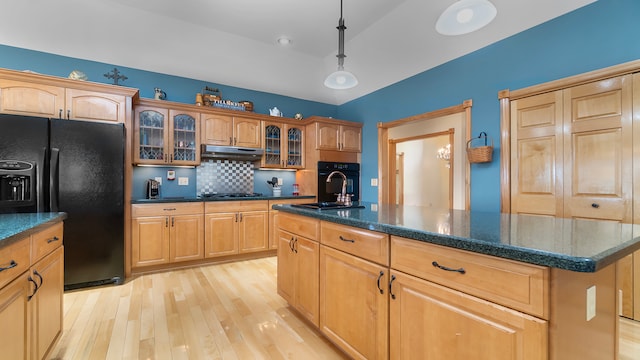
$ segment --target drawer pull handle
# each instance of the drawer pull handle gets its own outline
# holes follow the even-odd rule
[[[294,251],[297,255],[298,251],[298,247],[297,245],[298,241],[297,236],[294,241]]]
[[[289,246],[291,251],[293,252],[294,250],[293,245],[294,241],[294,237],[291,237],[290,241],[289,242]]]
[[[60,239],[56,236],[54,236],[54,237],[47,240],[47,243],[56,242],[54,241],[59,241]]]
[[[396,299],[396,295],[392,292],[392,285],[393,283],[396,279],[395,275],[392,275],[389,284],[389,292],[391,296],[391,298],[395,300]]]
[[[34,275],[35,275],[40,278],[40,284],[38,286],[39,289],[43,284],[43,277],[36,271],[38,270],[35,270],[33,271]]]
[[[462,268],[456,269],[440,265],[435,261],[433,261],[432,264],[433,266],[446,271],[457,272],[458,272],[461,274],[465,274],[466,272],[464,268]]]
[[[175,208],[163,208],[164,211],[174,211],[177,209]]]
[[[340,235],[339,238],[341,240],[345,242],[348,242],[355,243],[355,240],[351,239],[344,238],[344,237]]]
[[[594,208],[599,208],[599,204],[595,203],[593,203],[590,205]]]
[[[380,286],[380,281],[383,276],[384,276],[384,272],[382,271],[380,271],[379,274],[379,276],[377,280],[377,286],[379,290],[380,294],[384,294],[384,292],[382,288]]]
[[[32,294],[28,296],[27,300],[30,301],[32,297],[36,294],[39,288],[39,286],[35,280],[30,276],[28,277],[28,281],[33,283],[34,285],[34,290]]]
[[[0,272],[6,270],[16,267],[18,264],[13,260],[11,260],[9,266],[0,268]]]

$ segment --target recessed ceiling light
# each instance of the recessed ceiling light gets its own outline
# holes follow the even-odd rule
[[[292,40],[287,37],[281,36],[283,37],[279,37],[276,41],[279,45],[283,46],[287,46],[291,44],[292,42]]]

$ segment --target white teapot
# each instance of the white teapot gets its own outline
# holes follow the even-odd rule
[[[269,111],[271,116],[275,116],[282,117],[283,115],[281,111],[276,107],[269,109]]]

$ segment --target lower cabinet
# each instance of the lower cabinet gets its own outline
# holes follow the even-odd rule
[[[456,359],[497,360],[547,359],[547,325],[545,321],[428,281],[392,270],[391,274],[390,329],[390,359],[408,359],[418,357],[425,360]]]
[[[284,204],[296,204],[309,203],[314,201],[314,198],[301,198],[297,199],[289,199],[269,200],[268,206],[269,212],[269,249],[276,249],[278,246],[278,221],[279,211],[272,208],[273,205]]]
[[[0,307],[0,359],[45,359],[62,334],[63,324],[64,258],[64,252],[62,244],[62,222],[0,249],[0,287]]]
[[[350,356],[355,359],[386,359],[388,348],[388,296],[387,291],[388,269],[380,265],[323,245],[320,250],[320,330],[329,339],[341,348]]]
[[[204,258],[204,228],[203,203],[171,203],[149,204],[136,204],[132,206],[132,267],[141,267],[195,260]]]
[[[205,203],[205,246],[205,254],[207,258],[268,250],[268,225],[269,213],[267,200],[257,200],[253,201],[218,201]]]

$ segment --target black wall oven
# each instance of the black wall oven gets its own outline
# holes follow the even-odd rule
[[[335,202],[337,198],[336,194],[340,193],[342,188],[343,178],[338,175],[334,175],[329,183],[326,180],[330,173],[337,170],[343,173],[347,179],[347,183],[346,194],[353,194],[352,201],[359,201],[360,185],[360,164],[356,163],[334,162],[326,162],[320,161],[318,164],[318,190],[317,192],[318,202]]]

